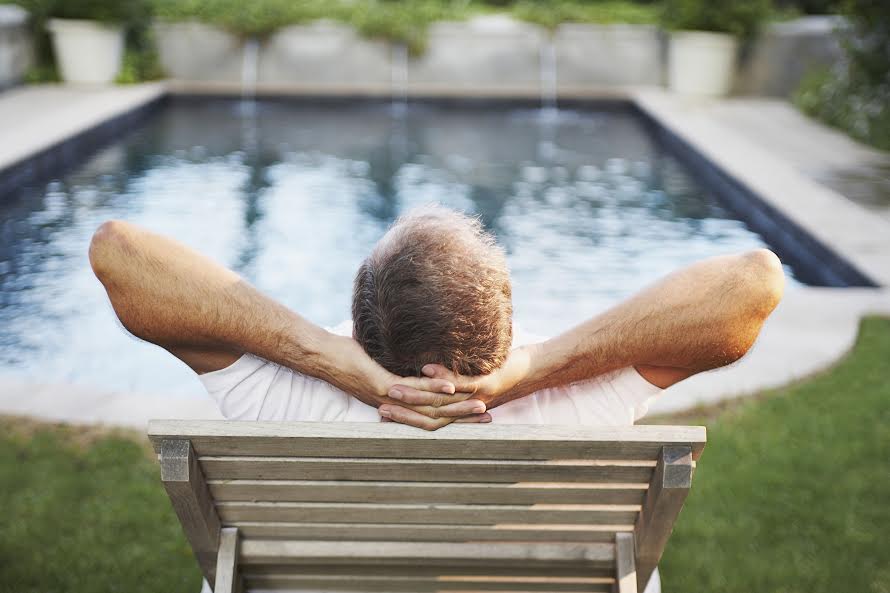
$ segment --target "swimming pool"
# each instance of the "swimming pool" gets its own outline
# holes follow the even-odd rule
[[[742,222],[653,137],[643,120],[628,108],[617,106],[571,111],[545,117],[538,110],[495,106],[417,104],[398,116],[383,102],[324,103],[264,101],[248,106],[237,101],[177,99],[152,113],[141,125],[57,178],[35,185],[0,201],[0,375],[37,381],[74,383],[124,391],[198,393],[201,389],[188,370],[159,349],[136,343],[122,332],[86,259],[91,232],[105,219],[122,218],[175,237],[237,271],[260,288],[319,324],[333,325],[348,317],[352,278],[359,263],[397,215],[416,205],[437,202],[479,215],[507,249],[514,282],[515,318],[525,331],[549,336],[609,306],[674,268],[708,256],[769,245]]]

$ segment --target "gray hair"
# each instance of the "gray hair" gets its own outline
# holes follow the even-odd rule
[[[413,210],[396,221],[360,267],[355,277],[352,308],[354,337],[371,357],[389,371],[401,376],[419,376],[424,364],[439,363],[455,372],[466,375],[488,374],[503,364],[510,350],[512,341],[512,290],[504,251],[476,218],[439,206],[426,206]]]

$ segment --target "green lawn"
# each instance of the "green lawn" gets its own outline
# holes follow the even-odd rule
[[[199,592],[201,577],[160,481],[156,462],[150,457],[147,441],[140,441],[136,435],[118,434],[97,435],[78,429],[38,426],[29,422],[3,419],[0,428],[0,592],[19,593]]]
[[[661,565],[666,592],[697,591],[845,592],[890,593],[890,391],[890,320],[868,319],[864,324],[854,353],[829,372],[804,383],[765,394],[742,403],[663,420],[678,423],[703,422],[709,426],[709,440],[689,498]],[[144,440],[124,433],[102,434],[92,430],[52,427],[14,419],[0,419],[0,592],[198,592],[200,577],[158,478],[158,470]]]
[[[693,481],[693,487],[661,564],[665,588],[667,592],[693,591],[750,592],[755,591],[825,593],[841,592],[890,593],[890,319],[868,319],[862,324],[858,342],[852,354],[828,372],[800,384],[784,388],[704,416],[687,415],[669,420],[708,425],[708,443]]]

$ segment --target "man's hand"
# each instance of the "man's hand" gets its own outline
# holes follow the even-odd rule
[[[486,413],[486,404],[468,392],[456,392],[454,383],[443,377],[400,377],[388,371],[371,359],[354,339],[329,333],[323,346],[323,358],[330,362],[332,370],[331,376],[324,378],[367,404],[378,408],[384,420],[402,423],[429,430],[434,430],[455,421],[464,422],[488,422],[492,419]]]
[[[454,388],[455,394],[431,393],[409,384],[407,378],[390,388],[389,397],[398,401],[398,405],[383,404],[379,409],[381,416],[390,420],[434,430],[450,422],[454,418],[443,418],[443,411],[461,409],[451,401],[476,402],[476,410],[484,412],[520,396],[516,388],[528,375],[532,366],[532,360],[541,345],[536,344],[513,349],[504,364],[495,371],[487,375],[473,376],[458,375],[442,365],[436,364],[425,365],[422,370],[426,379],[444,382]],[[430,417],[426,406],[434,406],[433,413],[439,412],[440,418]],[[489,422],[491,417],[486,412],[484,420],[477,421]],[[425,411],[417,410],[418,405]]]
[[[455,385],[449,381],[440,378],[420,377],[399,377],[390,373],[386,381],[390,386],[385,397],[379,398],[378,411],[384,421],[391,421],[409,425],[426,430],[435,430],[453,422],[470,423],[486,423],[491,421],[491,416],[487,412],[486,404],[471,392],[455,392]],[[407,403],[406,398],[413,403]]]
[[[380,398],[379,413],[384,421],[391,421],[409,425],[426,430],[435,430],[453,422],[470,423],[486,423],[491,421],[491,417],[486,411],[486,404],[471,392],[454,392],[455,388],[453,383],[445,379],[426,377],[400,377],[390,374],[387,382],[391,384],[386,397]],[[446,386],[443,390],[436,390],[441,385]]]
[[[456,374],[441,365],[431,365],[424,366],[423,371],[426,377],[416,380],[444,381],[460,390],[453,394],[429,392],[410,384],[414,378],[401,378],[389,391],[388,396],[393,402],[386,402],[377,409],[383,420],[406,424],[427,430],[435,430],[453,422],[491,422],[491,416],[486,412],[488,408],[479,391],[479,387],[487,377],[467,377]],[[472,415],[466,415],[466,405],[471,405],[468,412]]]

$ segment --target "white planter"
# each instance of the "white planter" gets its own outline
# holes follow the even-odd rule
[[[668,85],[671,91],[683,94],[711,96],[724,96],[731,90],[737,49],[737,40],[730,34],[694,31],[679,31],[671,34],[669,60]]]
[[[108,84],[114,80],[120,69],[123,55],[124,41],[123,28],[86,20],[52,19],[48,25],[58,66],[64,82],[79,84]]]

